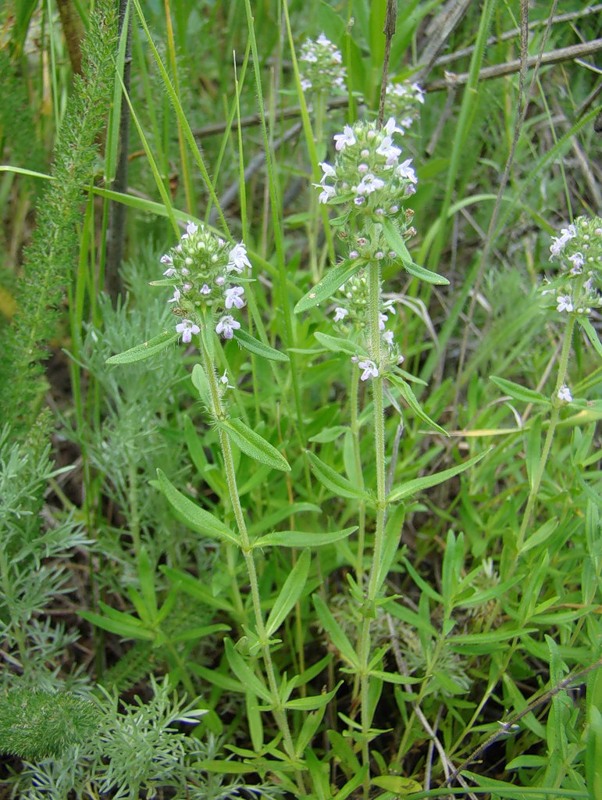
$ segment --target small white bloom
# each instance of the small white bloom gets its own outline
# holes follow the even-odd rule
[[[357,259],[359,255],[358,251],[354,250],[353,250],[349,252],[349,259],[353,260]]]
[[[342,307],[336,307],[335,310],[334,322],[338,322],[343,320],[349,314],[348,310]]]
[[[402,134],[405,133],[403,129],[398,127],[394,118],[390,117],[383,129],[390,138],[394,132],[398,132]]]
[[[244,288],[240,286],[233,286],[225,290],[225,309],[231,309],[235,306],[239,310],[245,306],[244,293]]]
[[[379,189],[383,188],[385,185],[384,181],[370,173],[367,173],[362,179],[360,183],[354,188],[357,195],[368,195]]]
[[[178,303],[180,299],[181,295],[181,293],[179,289],[178,288],[174,288],[174,293],[172,297],[168,302],[169,303]]]
[[[242,325],[230,315],[224,315],[217,324],[215,329],[218,334],[223,336],[224,339],[232,339],[234,334],[234,330],[239,329]]]
[[[226,370],[221,377],[219,379],[226,389],[232,389],[236,388],[233,385],[229,384],[229,379]]]
[[[223,286],[225,283],[225,277],[220,275],[215,280],[216,285],[219,286]]]
[[[343,150],[345,147],[354,145],[356,143],[356,139],[353,130],[350,126],[346,125],[345,124],[343,134],[336,134],[334,137],[336,150],[339,151]]]
[[[186,227],[186,231],[189,236],[193,235],[198,232],[198,227],[195,223],[191,222],[189,222]]]
[[[173,264],[173,260],[168,254],[161,256],[160,263],[169,265]]]
[[[211,292],[211,288],[205,282],[201,288],[200,290],[199,290],[202,295],[209,295]]]
[[[379,317],[379,329],[382,331],[386,330],[385,329],[385,325],[388,319],[387,315],[380,312]]]
[[[187,319],[183,319],[176,327],[176,331],[182,335],[182,341],[185,343],[190,343],[193,334],[197,335],[200,331],[199,326]]]
[[[251,264],[247,256],[246,246],[241,242],[232,249],[229,254],[229,260],[227,266],[227,271],[234,271],[241,274],[245,266],[251,268]]]
[[[560,389],[558,390],[557,395],[558,400],[564,403],[568,403],[572,402],[573,398],[570,390],[567,385],[562,385]]]
[[[573,265],[573,269],[570,271],[578,275],[584,265],[585,261],[583,254],[578,252],[573,255],[568,257],[568,259]]]
[[[174,277],[177,273],[176,274],[176,270],[172,265],[171,267],[167,267],[169,268],[163,272],[163,275],[167,277]]]
[[[319,165],[321,167],[324,174],[324,178],[327,177],[336,177],[336,170],[331,165],[326,162],[320,162]]]
[[[365,381],[370,378],[375,378],[379,376],[379,371],[375,363],[371,360],[366,359],[366,360],[358,362],[359,368],[363,370],[360,380]]]
[[[556,299],[558,312],[573,312],[574,308],[571,297],[568,295],[559,295]]]
[[[412,184],[416,184],[417,180],[414,169],[411,167],[412,159],[408,159],[397,166],[396,172],[399,177],[408,179]]]
[[[318,198],[320,203],[325,204],[336,194],[335,188],[331,186],[318,184],[314,184],[317,188],[321,188],[322,190]]]
[[[388,346],[391,347],[393,346],[394,336],[393,331],[389,330],[386,330],[383,334],[383,339]]]

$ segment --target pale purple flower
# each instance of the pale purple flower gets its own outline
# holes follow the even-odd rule
[[[396,172],[399,177],[408,179],[413,184],[417,184],[417,179],[414,170],[411,166],[412,160],[408,159],[397,166]]]
[[[398,127],[394,118],[390,117],[386,124],[385,124],[383,129],[387,135],[387,136],[391,137],[394,132],[398,132],[402,134],[405,133],[403,129]]]
[[[168,267],[163,273],[163,275],[169,278],[173,277],[177,274],[176,269],[172,266]]]
[[[371,173],[367,173],[362,179],[360,183],[355,188],[355,192],[359,195],[368,195],[379,189],[383,188],[385,186],[385,182]]]
[[[191,221],[187,223],[186,231],[189,236],[196,234],[198,230],[198,226],[194,223]]]
[[[232,249],[229,254],[229,260],[227,266],[227,271],[234,271],[241,274],[245,266],[251,268],[251,264],[247,256],[246,246],[241,242]]]
[[[572,312],[574,308],[571,297],[568,295],[559,295],[556,299],[558,312],[565,312],[563,311]]]
[[[197,335],[200,331],[199,326],[187,319],[183,319],[180,323],[176,325],[176,331],[181,334],[183,343],[190,343],[192,335]]]
[[[376,365],[372,360],[366,359],[366,360],[358,362],[358,366],[363,370],[362,374],[360,378],[363,382],[370,378],[377,378],[379,375],[379,371]]]
[[[168,300],[168,303],[178,303],[180,299],[181,295],[180,289],[179,291],[178,287],[174,288],[174,293],[171,299]]]
[[[393,347],[394,335],[393,331],[389,330],[388,330],[383,333],[383,339],[388,346]]]
[[[385,329],[385,325],[388,319],[388,317],[385,313],[380,313],[379,316],[379,329],[382,331],[386,330]]]
[[[322,169],[324,175],[322,179],[323,181],[327,177],[336,177],[336,170],[331,165],[326,162],[320,162],[319,165]]]
[[[320,203],[325,204],[336,194],[335,188],[331,186],[319,184],[314,184],[317,188],[321,188],[322,190],[318,198]]]
[[[215,282],[217,286],[222,286],[224,285],[226,280],[225,277],[220,275],[221,276],[216,277]]]
[[[209,284],[204,283],[200,290],[199,290],[202,295],[207,295],[211,294],[211,288],[207,285]]]
[[[572,402],[573,398],[569,388],[566,384],[561,386],[557,393],[557,399],[563,403],[568,403]]]
[[[235,306],[239,310],[245,306],[244,293],[244,288],[240,286],[233,286],[225,290],[225,309],[231,309]]]
[[[571,272],[574,274],[580,274],[581,270],[584,265],[585,261],[583,254],[578,252],[567,258],[573,265]]]
[[[230,315],[223,315],[220,319],[215,328],[216,332],[225,339],[233,339],[234,331],[241,327],[240,323]]]
[[[344,320],[348,314],[348,310],[342,307],[335,307],[335,311],[334,322],[338,322]]]
[[[354,145],[356,143],[356,139],[353,130],[350,126],[346,125],[345,124],[343,134],[336,134],[334,137],[336,150],[339,151],[343,150],[345,147]]]

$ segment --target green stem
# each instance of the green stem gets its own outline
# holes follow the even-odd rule
[[[230,500],[240,538],[240,542],[248,577],[257,633],[269,688],[272,696],[273,716],[282,735],[285,749],[291,759],[296,760],[295,749],[287,717],[278,690],[278,684],[269,646],[267,631],[263,618],[257,573],[251,544],[238,491],[232,450],[230,441],[227,435],[220,429],[219,437]],[[201,337],[203,362],[209,385],[215,420],[224,419],[226,415],[222,404],[214,366],[203,337]]]
[[[568,370],[569,358],[576,319],[572,314],[568,319],[558,367],[557,380],[552,399],[553,407],[545,440],[540,459],[534,476],[517,541],[517,551],[520,553],[524,543],[538,497],[539,491],[551,449],[555,432],[560,416],[560,407],[558,403],[558,392],[565,383]]]
[[[369,317],[370,357],[379,370],[379,376],[372,379],[374,439],[374,454],[376,469],[376,523],[374,543],[367,593],[365,599],[359,645],[360,669],[360,692],[363,765],[369,767],[369,743],[372,712],[369,701],[369,690],[370,686],[369,667],[371,647],[371,622],[375,615],[375,601],[381,584],[380,571],[384,542],[386,497],[385,438],[383,384],[381,369],[380,294],[381,284],[380,265],[376,262],[369,266]],[[364,786],[364,797],[368,799],[370,780],[368,770]]]
[[[352,364],[350,395],[350,423],[353,446],[354,461],[356,474],[360,489],[364,489],[364,484],[362,468],[360,442],[359,405],[359,371],[356,366]],[[361,586],[363,582],[364,564],[366,506],[365,502],[361,500],[358,510],[358,546],[356,566],[357,583]]]

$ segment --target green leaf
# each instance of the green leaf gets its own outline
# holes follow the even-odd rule
[[[351,355],[356,355],[367,356],[368,354],[366,350],[358,344],[348,339],[333,336],[319,332],[315,332],[314,336],[321,344],[329,350],[336,353],[345,353]]]
[[[540,545],[548,539],[555,531],[558,525],[558,518],[554,517],[542,525],[536,532],[529,536],[518,553],[523,554],[534,547]]]
[[[240,345],[252,353],[269,360],[288,362],[289,356],[256,339],[247,332],[241,329],[234,332],[234,337]]]
[[[312,711],[323,708],[330,702],[337,692],[343,681],[340,681],[332,691],[315,696],[294,699],[286,702],[285,707],[292,710],[299,710]]]
[[[442,483],[472,467],[488,454],[489,449],[455,467],[421,478],[411,480],[401,486],[394,488],[387,498],[387,503],[394,503],[407,498],[423,490]]]
[[[192,370],[191,379],[194,386],[198,392],[201,400],[208,409],[212,408],[209,383],[205,372],[203,368],[200,364],[195,364]]]
[[[449,285],[448,279],[414,263],[408,250],[404,240],[395,223],[389,219],[383,219],[381,223],[386,240],[393,251],[398,255],[402,262],[404,269],[413,276],[432,284],[441,285]]]
[[[165,331],[155,337],[120,354],[114,355],[106,360],[107,364],[118,365],[132,363],[144,360],[160,352],[168,347],[178,339],[179,333],[172,331]]]
[[[319,457],[309,451],[306,451],[309,458],[312,471],[318,480],[327,488],[336,495],[358,500],[369,500],[369,495],[364,490],[357,488],[348,480],[322,461]]]
[[[299,300],[295,307],[294,312],[299,313],[303,312],[330,298],[338,288],[365,266],[365,262],[361,259],[357,259],[352,262],[345,261],[338,265],[329,269],[321,280],[308,292]]]
[[[349,536],[357,530],[357,525],[346,529],[324,533],[309,532],[305,532],[293,530],[281,531],[276,531],[265,535],[253,542],[253,547],[279,546],[299,548],[310,548],[326,546],[333,544]]]
[[[268,637],[272,635],[280,626],[300,598],[307,580],[311,559],[310,551],[306,549],[302,552],[300,557],[285,581],[270,613],[266,625],[266,632]]]
[[[238,538],[226,525],[213,515],[201,508],[174,487],[161,470],[157,468],[158,484],[160,489],[180,519],[192,530],[202,535],[239,546]]]
[[[250,690],[260,697],[266,702],[272,704],[272,698],[268,689],[253,671],[236,650],[231,639],[225,639],[225,653],[231,668],[246,690]]]
[[[108,616],[104,616],[91,611],[80,611],[79,615],[84,619],[98,627],[125,638],[152,641],[155,639],[155,634],[144,626],[142,622],[131,615],[116,611],[108,606],[101,602],[100,607]]]
[[[396,776],[390,776],[377,776],[372,779],[371,783],[378,787],[386,790],[392,792],[399,797],[403,797],[415,792],[421,791],[422,785],[412,779]]]
[[[358,654],[341,627],[335,619],[323,600],[319,595],[315,594],[313,598],[314,605],[319,619],[322,626],[341,655],[346,660],[355,668],[359,669],[360,666]]]
[[[290,471],[290,466],[282,454],[273,446],[239,419],[230,419],[217,422],[217,426],[228,435],[232,442],[238,446],[242,452],[254,459],[274,469],[285,471]]]
[[[391,373],[388,377],[391,382],[397,387],[401,395],[408,405],[417,416],[433,428],[444,435],[448,435],[446,431],[429,417],[423,409],[410,386],[405,380],[395,373]]]
[[[506,394],[515,399],[528,403],[538,404],[547,406],[551,405],[550,400],[540,393],[508,380],[494,376],[490,376],[491,381]]]
[[[601,343],[597,333],[590,320],[586,317],[578,317],[577,321],[585,333],[588,339],[600,357],[602,357],[602,343]]]
[[[206,586],[196,577],[185,572],[161,564],[159,568],[162,573],[180,589],[185,593],[192,597],[209,606],[230,613],[234,613],[234,607],[228,602],[218,597],[214,597]]]

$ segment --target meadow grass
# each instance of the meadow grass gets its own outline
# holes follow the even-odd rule
[[[382,798],[602,798],[602,544],[598,421],[602,413],[599,275],[602,268],[598,69],[594,66],[600,6],[489,1],[445,6],[443,2],[198,2],[15,3],[2,17],[7,46],[0,53],[1,204],[4,222],[1,274],[0,589],[0,782],[8,796],[31,798]]]

